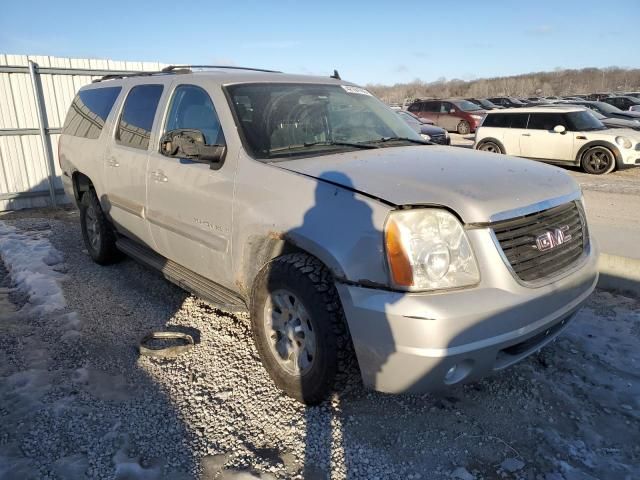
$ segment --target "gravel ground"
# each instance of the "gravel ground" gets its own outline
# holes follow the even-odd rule
[[[96,266],[83,251],[76,212],[59,212],[53,216],[35,212],[2,218],[28,235],[46,235],[65,259],[55,270],[66,273],[60,282],[67,306],[51,314],[33,314],[28,296],[12,287],[14,281],[0,268],[0,479],[93,478],[144,479],[285,478],[512,479],[555,480],[640,478],[640,304],[637,300],[598,290],[562,336],[540,353],[499,374],[475,384],[454,387],[439,395],[391,396],[363,390],[355,377],[338,396],[321,406],[307,409],[278,392],[261,366],[251,340],[248,319],[219,311],[176,288],[157,274],[128,259],[111,267]],[[175,330],[193,334],[197,346],[171,362],[138,356],[137,341],[151,330]]]

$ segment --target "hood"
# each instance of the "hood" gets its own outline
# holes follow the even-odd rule
[[[457,213],[465,223],[488,222],[497,214],[567,195],[579,196],[580,190],[575,181],[563,170],[534,161],[467,149],[431,145],[425,146],[391,147],[282,161],[272,164],[278,167],[345,186],[396,205],[434,205],[448,207]]]
[[[620,112],[615,112],[615,116],[622,117],[630,119],[640,119],[640,112],[632,111],[624,111]]]
[[[637,130],[640,129],[640,123],[636,121],[630,119],[612,118],[606,118],[601,120],[602,123],[608,127],[615,128],[629,128]]]
[[[422,124],[420,127],[420,133],[425,134],[432,136],[436,136],[445,135],[447,134],[447,131],[439,127],[437,127],[433,125]]]
[[[640,143],[640,133],[636,130],[623,126],[625,127],[616,127],[609,130],[609,131],[605,130],[599,131],[601,132],[610,135],[622,136],[626,136],[635,141]]]

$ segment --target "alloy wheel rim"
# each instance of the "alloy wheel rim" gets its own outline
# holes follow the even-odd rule
[[[97,215],[93,207],[89,206],[86,211],[86,225],[87,233],[90,245],[95,250],[97,251],[100,240],[100,234]]]
[[[492,144],[485,144],[482,148],[482,150],[488,152],[493,153],[497,153],[497,148]]]
[[[601,172],[606,170],[610,165],[611,160],[610,155],[608,152],[602,149],[593,149],[589,154],[587,161],[590,168],[595,172]]]
[[[266,301],[264,315],[264,329],[271,352],[280,366],[290,375],[301,376],[307,373],[313,366],[316,356],[316,337],[313,325],[305,307],[296,295],[285,289],[280,289],[270,294]]]

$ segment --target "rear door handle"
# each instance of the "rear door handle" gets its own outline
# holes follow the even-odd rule
[[[523,133],[525,134],[522,134],[522,136],[527,136],[528,137],[531,135],[527,133]]]

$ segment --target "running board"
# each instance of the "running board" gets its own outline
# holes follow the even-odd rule
[[[243,313],[248,311],[243,299],[236,293],[170,260],[148,248],[136,242],[121,236],[116,243],[117,248],[137,261],[162,273],[164,277],[181,288],[191,293],[221,309],[236,313]]]

